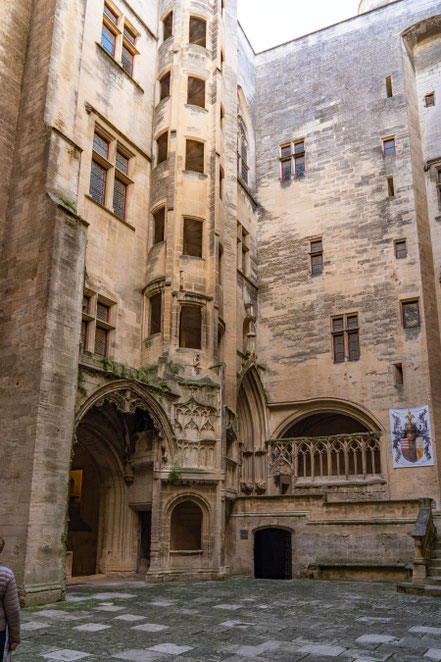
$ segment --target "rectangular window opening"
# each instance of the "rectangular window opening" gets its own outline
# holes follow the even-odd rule
[[[186,142],[186,154],[185,169],[188,170],[197,172],[202,173],[204,172],[204,143],[195,140],[187,139]]]
[[[203,222],[199,220],[184,218],[183,235],[183,255],[188,255],[202,258],[203,236]]]
[[[124,70],[131,76],[133,75],[133,70],[134,56],[132,52],[124,45],[122,47],[122,51],[121,64]]]
[[[127,185],[117,178],[115,178],[114,186],[113,205],[113,211],[119,218],[124,219],[126,214],[127,190]]]
[[[412,301],[402,302],[402,312],[403,328],[416,328],[420,327],[419,300]]]
[[[157,293],[149,298],[150,308],[150,324],[149,335],[153,335],[161,332],[162,303],[162,293]]]
[[[385,80],[386,82],[386,90],[387,98],[389,98],[393,96],[392,81],[392,80],[391,76],[387,76]]]
[[[163,39],[164,41],[173,35],[173,13],[171,10],[164,18],[162,22],[163,26]]]
[[[395,153],[395,140],[394,138],[390,138],[388,139],[384,139],[383,142],[383,150],[385,155],[389,155]]]
[[[189,28],[189,42],[206,48],[206,21],[199,19],[195,17],[190,17]]]
[[[98,154],[103,157],[107,159],[108,157],[109,146],[109,142],[96,132],[95,131],[93,139],[93,150]]]
[[[202,343],[202,311],[199,306],[191,305],[184,305],[181,307],[180,322],[180,332],[179,345],[184,348],[201,349]]]
[[[118,17],[112,9],[106,4],[104,4],[104,7],[103,11],[104,13],[111,21],[113,23],[116,25],[118,21]]]
[[[163,76],[162,77],[159,82],[160,84],[160,101],[165,98],[169,97],[170,95],[170,88],[171,76],[170,71]]]
[[[156,244],[160,242],[164,241],[165,223],[165,207],[163,207],[157,211],[153,215],[153,222],[154,226],[153,237],[153,244]]]
[[[115,50],[116,36],[107,26],[103,24],[102,29],[101,40],[101,44],[108,54],[114,57]]]
[[[393,197],[395,196],[394,187],[394,181],[393,177],[388,177],[387,179],[388,191],[388,195],[389,197]]]
[[[129,160],[121,151],[117,150],[116,155],[116,159],[115,164],[117,169],[121,172],[127,175],[128,173],[128,166]]]
[[[424,99],[425,107],[433,107],[435,104],[435,92],[428,93],[430,94],[425,95]]]
[[[312,275],[321,274],[323,271],[323,244],[321,239],[319,240],[314,240],[310,242],[311,271]]]
[[[95,161],[92,159],[89,193],[92,198],[101,205],[105,205],[106,188],[107,174],[107,170]]]
[[[394,385],[401,385],[404,383],[404,379],[403,368],[402,363],[397,363],[393,365],[393,377]]]
[[[205,109],[205,81],[199,78],[189,76],[188,79],[187,102],[188,104],[197,106]]]
[[[108,350],[108,332],[107,330],[97,326],[95,330],[95,353],[103,357],[107,356]]]
[[[407,257],[407,244],[406,240],[398,240],[394,242],[395,254],[396,259],[402,259]]]
[[[156,141],[157,145],[157,165],[167,160],[168,154],[168,131],[159,136]]]

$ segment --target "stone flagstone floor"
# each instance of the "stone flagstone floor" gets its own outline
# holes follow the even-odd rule
[[[234,578],[222,582],[180,583],[152,585],[121,581],[116,587],[81,585],[69,588],[67,602],[23,610],[23,641],[13,657],[14,662],[42,662],[83,660],[87,662],[148,662],[152,661],[187,662],[329,662],[334,659],[344,662],[418,662],[441,661],[441,599],[398,594],[394,585],[309,581],[277,581]]]

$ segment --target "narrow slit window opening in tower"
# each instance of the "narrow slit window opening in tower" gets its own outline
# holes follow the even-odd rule
[[[163,26],[163,41],[167,40],[169,38],[173,35],[173,12],[171,11],[163,18],[162,22]]]
[[[163,75],[159,81],[160,91],[160,101],[170,96],[170,88],[171,76],[170,72],[167,72],[167,73]]]
[[[168,132],[166,131],[156,139],[157,147],[157,165],[158,165],[167,159],[168,155]]]
[[[392,80],[391,76],[387,76],[385,80],[386,84],[386,90],[387,98],[389,98],[393,96]]]
[[[161,207],[160,209],[153,213],[153,245],[164,241],[165,231],[165,207]]]
[[[150,336],[161,332],[162,305],[162,293],[160,292],[149,297],[150,309],[150,319],[149,334]]]
[[[404,382],[403,366],[402,363],[397,363],[393,365],[393,377],[394,385],[402,385]]]
[[[390,197],[394,197],[395,195],[394,182],[394,178],[392,177],[388,177],[387,180],[388,192],[388,196]]]

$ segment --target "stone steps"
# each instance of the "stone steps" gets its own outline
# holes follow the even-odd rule
[[[402,583],[397,585],[397,592],[415,595],[421,595],[433,597],[441,597],[441,585],[424,584]]]
[[[432,549],[432,554],[430,562],[427,569],[427,577],[419,583],[401,583],[397,585],[397,591],[403,593],[418,595],[423,595],[435,597],[441,597],[441,511],[432,512],[433,519],[437,532],[437,539]]]

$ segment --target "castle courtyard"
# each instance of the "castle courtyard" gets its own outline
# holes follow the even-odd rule
[[[64,661],[107,662],[111,660],[138,662],[184,660],[188,662],[248,662],[254,659],[260,662],[325,662],[334,659],[346,662],[411,662],[441,660],[441,602],[436,598],[399,594],[393,584],[291,580],[287,581],[259,580],[237,578],[219,582],[174,583],[146,585],[141,581],[106,580],[106,585],[79,584],[69,588],[66,602],[23,610],[23,641],[14,657],[14,662]]]

